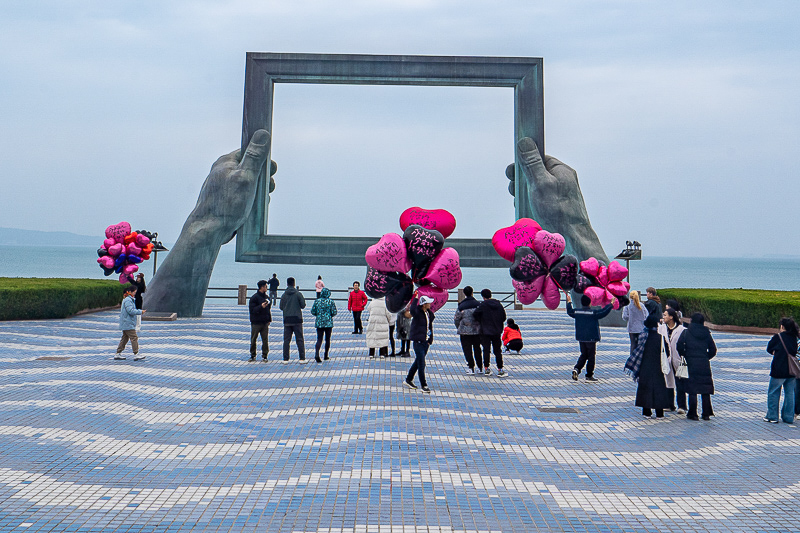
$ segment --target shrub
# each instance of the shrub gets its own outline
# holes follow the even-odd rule
[[[110,280],[87,279],[43,278],[0,278],[0,320],[42,319],[47,318],[63,318],[84,310],[118,305],[122,299],[122,285],[116,281]]]
[[[742,289],[682,289],[668,288],[657,290],[663,304],[668,299],[676,299],[680,304],[684,317],[690,318],[693,313],[700,312],[713,324],[753,327],[776,328],[781,317],[790,316],[800,319],[800,291],[777,291]]]

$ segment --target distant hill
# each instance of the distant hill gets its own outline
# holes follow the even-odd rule
[[[0,245],[39,246],[93,246],[98,247],[102,244],[103,236],[89,236],[77,234],[69,232],[51,232],[0,227]]]

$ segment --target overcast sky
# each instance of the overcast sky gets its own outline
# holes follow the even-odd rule
[[[760,256],[773,253],[798,254],[798,140],[800,129],[800,2],[495,1],[491,2],[420,0],[396,1],[90,1],[82,2],[3,0],[0,13],[0,226],[102,235],[105,226],[123,220],[158,233],[165,242],[175,240],[213,161],[240,144],[245,53],[249,51],[326,53],[522,56],[544,57],[546,151],[577,170],[592,222],[609,255],[615,255],[629,238],[641,241],[646,254],[668,256]],[[454,237],[486,237],[515,218],[503,168],[514,159],[512,89],[279,84],[276,90],[272,156],[279,166],[269,217],[270,233],[375,235],[398,230],[400,211],[412,205],[451,209],[459,224]]]

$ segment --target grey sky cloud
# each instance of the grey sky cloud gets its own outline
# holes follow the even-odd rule
[[[800,244],[792,231],[798,188],[795,144],[800,132],[800,106],[798,102],[800,5],[793,1],[741,2],[531,2],[527,1],[471,2],[413,0],[340,2],[5,2],[0,7],[0,226],[94,234],[123,219],[158,232],[165,239],[175,238],[214,159],[238,147],[241,125],[244,60],[246,51],[343,53],[543,56],[547,152],[576,168],[592,221],[610,254],[634,237],[653,255],[760,255]],[[503,169],[513,158],[513,111],[510,90],[494,89],[280,85],[276,93],[273,155],[280,167],[270,211],[271,232],[373,235],[396,230],[399,212],[409,205],[450,208],[457,217],[460,237],[487,236],[514,218]],[[297,197],[305,201],[301,216],[290,206]]]

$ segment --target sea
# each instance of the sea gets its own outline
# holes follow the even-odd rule
[[[800,290],[800,258],[714,258],[645,256],[640,260],[630,263],[630,281],[632,288],[643,291],[650,286],[658,288],[740,288],[782,290]],[[345,289],[355,281],[363,282],[367,266],[330,266],[239,263],[234,260],[234,242],[221,249],[212,274],[210,287],[232,289],[244,284],[254,288],[259,279],[267,279],[276,273],[284,286],[286,277],[295,277],[300,288],[311,289],[319,274],[328,288]],[[103,273],[97,262],[96,248],[88,246],[40,246],[0,245],[0,277],[23,277],[104,278]],[[496,292],[513,291],[508,271],[504,268],[464,268],[461,286],[470,285],[476,289],[489,288]],[[148,281],[153,277],[153,256],[139,267]],[[230,304],[230,300],[210,299],[206,304]],[[158,263],[162,264],[168,252],[158,253]],[[233,292],[216,290],[208,294],[225,295]]]

